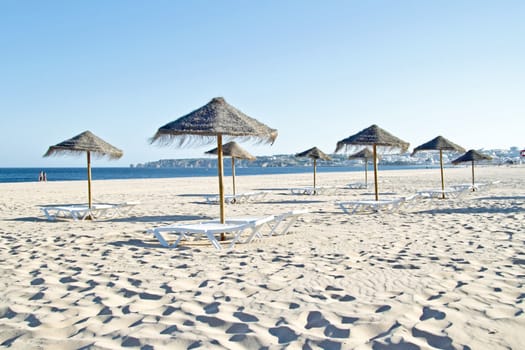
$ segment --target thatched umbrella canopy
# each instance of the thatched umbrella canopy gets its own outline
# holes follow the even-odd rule
[[[256,157],[252,155],[241,147],[241,146],[234,141],[232,141],[227,143],[222,146],[222,152],[223,156],[227,156],[231,157],[232,174],[233,188],[233,195],[237,194],[236,193],[235,178],[235,159],[244,159],[252,161],[256,159]],[[208,154],[212,154],[217,155],[218,153],[218,149],[217,147],[204,153]]]
[[[322,151],[316,147],[307,150],[296,154],[295,156],[298,157],[308,157],[312,159],[313,159],[313,185],[315,191],[316,185],[316,163],[318,159],[325,160],[331,160],[331,158],[326,154]]]
[[[373,152],[368,149],[369,148],[364,148],[364,149],[349,156],[348,159],[364,159],[365,171],[365,185],[368,186],[367,177],[368,159],[373,159]]]
[[[439,150],[440,160],[441,179],[442,191],[442,198],[445,199],[444,184],[443,158],[443,151],[465,152],[464,148],[456,144],[441,136],[437,136],[437,137],[415,148],[412,153],[412,156],[416,154],[419,151]]]
[[[471,162],[472,172],[472,185],[474,189],[475,183],[475,178],[474,173],[475,161],[487,160],[491,160],[493,158],[489,156],[476,151],[471,149],[463,155],[452,161],[452,164],[456,165],[463,162]]]
[[[95,135],[89,131],[86,131],[72,138],[53,146],[50,146],[48,150],[44,155],[44,157],[55,155],[62,155],[67,154],[78,155],[83,153],[87,153],[87,166],[88,188],[88,204],[90,209],[92,205],[91,186],[91,154],[102,157],[106,156],[110,159],[118,159],[122,157],[123,151],[113,146]]]
[[[220,207],[220,219],[223,224],[225,220],[224,203],[223,170],[223,154],[222,150],[223,136],[240,139],[251,140],[266,143],[273,143],[278,135],[277,130],[269,127],[252,118],[230,105],[221,97],[217,97],[212,99],[209,103],[174,121],[160,127],[151,140],[151,143],[171,144],[175,142],[180,146],[194,142],[200,144],[209,144],[216,140],[218,151],[218,169],[219,185]]]
[[[392,152],[402,153],[408,151],[409,144],[377,126],[378,125],[373,125],[349,137],[338,142],[337,143],[335,152],[342,150],[347,150],[366,147],[372,147],[374,166],[375,198],[378,201],[377,166],[377,153],[394,153]]]

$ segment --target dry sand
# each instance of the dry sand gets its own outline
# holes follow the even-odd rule
[[[478,182],[502,181],[496,185],[454,200],[425,200],[395,213],[348,215],[335,205],[335,201],[373,197],[368,190],[339,189],[336,195],[292,196],[285,189],[311,184],[311,174],[237,177],[238,192],[258,190],[272,191],[262,202],[227,206],[227,216],[275,214],[298,208],[310,209],[287,235],[235,246],[231,252],[217,251],[206,241],[186,244],[174,249],[163,248],[146,230],[159,225],[218,217],[218,206],[205,203],[202,195],[216,193],[217,178],[195,178],[95,181],[93,185],[94,198],[102,202],[141,201],[141,205],[126,217],[94,222],[45,221],[38,205],[85,202],[86,182],[63,182],[0,184],[0,346],[21,349],[111,349],[116,348],[167,349],[517,349],[525,345],[525,167],[476,167]],[[383,196],[406,196],[422,189],[440,187],[439,169],[380,171],[379,184]],[[342,187],[349,182],[362,181],[363,173],[318,173],[318,184]],[[445,169],[446,184],[470,182],[470,167]],[[229,177],[225,186],[229,193]]]

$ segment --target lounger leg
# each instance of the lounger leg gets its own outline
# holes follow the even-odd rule
[[[296,217],[292,217],[289,222],[285,227],[284,229],[281,233],[281,235],[285,235],[292,226],[294,225],[298,218]]]
[[[211,241],[212,245],[218,250],[222,250],[222,246],[220,244],[216,239],[213,233],[207,232],[206,233],[207,238]],[[231,245],[233,245],[235,243],[232,241]]]
[[[339,203],[340,208],[347,214],[349,214],[349,212],[346,207],[345,207],[343,203]]]
[[[49,210],[45,208],[41,208],[45,215],[47,219],[47,220],[51,221],[55,221],[56,217],[56,215],[54,216],[48,211]]]
[[[179,243],[182,238],[185,237],[184,233],[178,233],[178,237],[176,241],[171,245],[167,242],[158,230],[154,230],[153,233],[154,235],[163,247],[172,248],[176,247]]]
[[[155,236],[162,246],[166,247],[170,247],[168,243],[163,237],[157,230],[154,230],[153,232],[154,236]]]
[[[73,221],[83,220],[88,216],[89,212],[89,210],[81,212],[79,211],[71,211],[71,217],[75,220]]]
[[[271,237],[277,230],[280,225],[283,221],[283,219],[277,219],[274,223],[274,224],[270,226],[271,228],[270,233],[269,231],[268,237]]]
[[[262,238],[262,235],[260,234],[259,227],[254,226],[250,228],[252,229],[251,233],[248,238],[244,241],[244,243],[248,243],[252,242],[255,237],[260,238]]]

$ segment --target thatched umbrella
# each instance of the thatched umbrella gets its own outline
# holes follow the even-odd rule
[[[346,150],[365,147],[372,147],[374,166],[375,198],[377,202],[379,200],[378,195],[377,168],[377,160],[378,148],[379,146],[379,153],[406,152],[410,144],[394,136],[376,125],[373,125],[349,137],[338,142],[336,148],[335,153],[342,149]]]
[[[326,154],[316,147],[307,150],[296,154],[295,156],[298,157],[308,157],[312,159],[313,159],[313,187],[315,191],[316,185],[316,163],[318,159],[325,160],[331,160],[331,158]]]
[[[85,152],[87,155],[87,166],[88,188],[88,203],[90,209],[92,206],[91,183],[91,155],[92,153],[97,156],[106,156],[110,159],[118,159],[122,157],[123,151],[111,145],[90,132],[91,131],[86,131],[72,138],[53,146],[50,146],[48,150],[44,155],[44,157],[55,155],[70,154],[77,155]]]
[[[221,223],[225,223],[223,175],[223,154],[222,150],[223,136],[231,138],[237,138],[268,143],[273,143],[278,135],[277,130],[271,128],[250,117],[227,103],[222,97],[218,97],[212,99],[209,103],[174,121],[160,127],[151,140],[152,143],[157,142],[165,144],[169,144],[175,141],[181,146],[194,142],[202,144],[209,144],[216,140],[217,146],[220,207],[220,219]]]
[[[222,152],[223,156],[227,156],[231,157],[232,174],[233,188],[233,195],[235,196],[236,192],[235,179],[235,159],[244,159],[252,161],[256,159],[256,157],[252,155],[241,147],[234,141],[232,141],[227,143],[222,146]],[[218,154],[218,147],[213,149],[206,152],[206,154]]]
[[[368,159],[373,159],[373,152],[368,149],[369,148],[364,148],[364,149],[349,156],[348,159],[364,159],[365,169],[365,185],[368,186],[367,177]]]
[[[493,158],[491,157],[483,154],[474,150],[470,150],[464,154],[451,162],[455,165],[464,162],[469,162],[470,160],[472,167],[472,185],[474,189],[475,183],[474,169],[475,161],[486,160],[490,160]]]
[[[464,148],[456,144],[441,136],[437,136],[437,137],[415,148],[412,153],[412,156],[416,154],[418,151],[439,150],[440,162],[441,177],[442,193],[442,198],[445,199],[444,184],[443,158],[443,151],[465,152]]]

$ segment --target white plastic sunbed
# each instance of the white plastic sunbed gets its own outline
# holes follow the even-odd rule
[[[218,251],[224,249],[215,236],[223,234],[228,234],[232,236],[228,249],[232,249],[236,243],[240,241],[243,234],[246,233],[248,237],[245,242],[251,241],[257,234],[257,230],[268,221],[273,220],[273,217],[268,217],[265,219],[261,218],[257,219],[247,219],[237,222],[233,220],[222,223],[214,220],[197,223],[171,225],[148,230],[153,233],[162,246],[170,248],[176,247],[182,239],[189,239],[191,238],[198,239],[205,236]],[[169,244],[167,239],[162,235],[166,233],[174,235],[177,237],[173,244]]]
[[[356,183],[351,183],[347,184],[346,188],[351,189],[367,189],[369,185],[363,182],[354,182]]]
[[[155,228],[147,231],[152,232],[162,246],[170,248],[176,247],[182,239],[198,239],[204,236],[208,239],[217,250],[223,250],[221,243],[217,240],[216,235],[224,234],[228,234],[232,236],[229,244],[228,249],[232,249],[237,242],[247,243],[251,242],[254,238],[263,238],[265,235],[269,236],[277,234],[286,234],[291,227],[296,221],[299,215],[309,212],[305,210],[295,210],[279,215],[272,215],[260,217],[246,217],[226,218],[225,223],[221,223],[217,220],[204,221],[199,223],[172,225]],[[176,238],[172,244],[170,244],[164,234],[174,234]],[[268,233],[266,234],[262,231],[263,226],[268,228]],[[248,238],[242,239],[245,234]]]
[[[256,191],[252,192],[248,192],[232,195],[224,195],[224,202],[227,204],[240,204],[248,202],[256,201],[261,200],[268,194],[264,191]],[[219,203],[219,195],[210,195],[205,197],[207,202],[215,204]]]
[[[391,199],[369,200],[360,200],[348,201],[336,202],[345,213],[350,214],[372,212],[391,212],[397,210],[400,206],[405,200],[405,198],[400,198]]]
[[[270,237],[273,235],[286,235],[290,229],[296,222],[301,215],[309,213],[309,210],[305,209],[296,209],[298,210],[293,210],[276,216],[271,230],[268,235]]]
[[[44,206],[40,208],[49,221],[54,221],[58,218],[69,218],[76,221],[80,220],[84,220],[88,218],[94,220],[102,218],[111,218],[117,216],[127,215],[133,207],[139,204],[138,202],[123,202],[125,203],[112,204],[104,203],[96,204],[92,204],[91,209],[88,204],[63,205],[55,206]]]
[[[451,187],[443,189],[432,189],[419,191],[417,192],[420,196],[428,198],[443,198],[443,194],[446,199],[451,199],[458,198],[465,194],[465,193],[469,191],[468,187],[463,186],[461,187],[454,187],[456,188]]]
[[[453,189],[460,190],[468,189],[467,190],[473,191],[477,191],[490,187],[491,185],[495,185],[500,183],[502,181],[496,181],[492,182],[477,182],[473,184],[471,183],[466,183],[449,186]]]
[[[330,186],[315,186],[317,187],[309,186],[304,187],[289,188],[292,195],[328,195],[335,194],[336,192],[336,187]]]
[[[260,217],[240,217],[226,218],[226,223],[256,223],[258,228],[245,242],[249,243],[255,238],[259,238],[284,235],[287,234],[290,229],[296,222],[301,215],[309,213],[309,210],[305,209],[295,209],[282,214]]]

